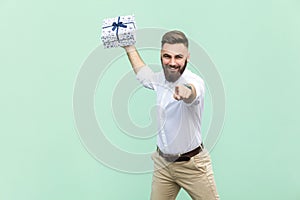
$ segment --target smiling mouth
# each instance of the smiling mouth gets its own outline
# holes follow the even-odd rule
[[[176,70],[180,68],[179,66],[168,66],[168,68],[172,70]]]

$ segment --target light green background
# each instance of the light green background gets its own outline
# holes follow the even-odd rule
[[[0,56],[1,75],[0,84],[1,97],[0,156],[0,200],[31,199],[29,200],[51,199],[93,200],[100,199],[148,199],[150,192],[151,174],[134,175],[118,172],[102,165],[89,154],[81,143],[73,121],[72,98],[74,82],[84,60],[100,43],[100,29],[103,18],[134,13],[136,17],[139,28],[156,27],[167,29],[180,29],[205,49],[216,65],[222,77],[226,93],[226,119],[223,131],[219,141],[211,153],[219,193],[222,200],[251,200],[255,199],[290,200],[300,200],[300,191],[299,125],[300,99],[299,91],[300,57],[300,26],[299,1],[293,0],[240,1],[236,0],[224,1],[109,1],[15,1],[1,0],[0,5]],[[177,199],[190,199],[183,190]],[[123,143],[124,148],[131,148],[130,144]],[[124,67],[129,67],[128,62],[123,61]],[[134,113],[142,116],[143,109],[140,113]],[[137,106],[143,105],[138,101]]]

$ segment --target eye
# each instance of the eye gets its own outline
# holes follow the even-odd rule
[[[163,54],[163,57],[166,58],[170,58],[172,57],[168,54]]]
[[[183,55],[176,55],[175,58],[178,59],[182,59],[183,57]]]

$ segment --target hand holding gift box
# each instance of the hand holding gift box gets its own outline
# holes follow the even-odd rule
[[[128,15],[126,16],[120,16],[113,18],[104,19],[102,27],[102,33],[101,38],[105,49],[106,48],[112,48],[120,46],[125,46],[134,45],[136,41],[135,40],[136,37],[135,34],[136,27],[135,22],[135,17],[132,15]]]

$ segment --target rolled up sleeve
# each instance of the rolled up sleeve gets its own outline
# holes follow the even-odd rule
[[[188,83],[193,85],[196,91],[196,96],[194,100],[190,103],[187,104],[189,105],[196,105],[200,103],[202,101],[203,101],[204,96],[205,92],[205,86],[204,81],[200,78],[192,78],[194,79],[190,79]]]
[[[138,72],[136,76],[137,80],[145,87],[152,90],[156,90],[157,75],[146,65],[147,66],[142,67]]]

